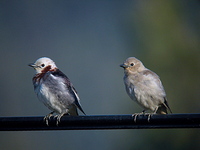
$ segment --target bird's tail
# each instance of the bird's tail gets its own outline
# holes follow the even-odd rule
[[[72,116],[78,116],[78,112],[76,107],[77,106],[73,105],[72,106],[69,110],[69,114]]]
[[[85,115],[86,115],[81,106],[79,102],[77,101],[75,101],[75,106]],[[77,112],[77,114],[78,114],[78,113]]]
[[[164,101],[165,99],[164,103],[161,104],[161,107],[160,105],[156,113],[159,114],[168,114],[167,110],[169,110],[170,113],[172,113],[171,109],[170,108],[166,99],[166,97],[164,97]]]
[[[168,114],[167,109],[164,104],[160,104],[162,105],[158,108],[156,113],[159,114]]]
[[[69,110],[69,114],[72,116],[78,116],[79,115],[78,112],[77,108],[85,115],[86,115],[84,111],[83,110],[79,104],[78,106],[75,104],[73,105],[72,106]]]

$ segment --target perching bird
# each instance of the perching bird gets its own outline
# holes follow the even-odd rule
[[[56,115],[57,119],[56,125],[57,124],[58,125],[62,116],[65,114],[69,114],[73,116],[77,116],[78,115],[77,108],[84,114],[85,114],[81,106],[79,97],[78,96],[77,92],[67,76],[58,69],[55,63],[51,59],[46,57],[42,57],[37,60],[34,64],[29,64],[29,66],[33,67],[35,70],[35,74],[32,80],[33,81],[34,89],[35,93],[36,93],[39,100],[52,111],[52,112],[44,117],[44,121],[45,119],[47,126],[48,124],[48,119],[54,114],[52,113],[56,113],[59,115]]]
[[[125,86],[126,91],[130,98],[136,102],[142,107],[144,108],[143,113],[147,110],[151,110],[155,114],[167,114],[167,110],[169,110],[172,114],[171,109],[170,109],[166,98],[166,94],[160,79],[158,75],[145,67],[140,60],[139,60],[134,57],[128,57],[120,67],[124,67],[124,78],[123,78]],[[138,115],[134,116],[137,117],[137,116]]]

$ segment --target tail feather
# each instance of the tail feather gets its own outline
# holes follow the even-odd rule
[[[85,115],[86,115],[81,106],[79,102],[77,101],[75,101],[75,104],[78,109]]]
[[[78,114],[77,107],[74,105],[73,104],[71,108],[70,106],[69,112],[70,116],[78,116]]]
[[[164,97],[164,101],[165,100],[163,104],[170,112],[171,114],[172,112],[168,104],[166,97]]]
[[[172,113],[172,112],[168,104],[166,97],[164,97],[164,103],[161,104],[161,107],[160,105],[156,113],[159,114],[168,114],[167,110],[169,110],[170,113]]]
[[[156,112],[158,114],[168,114],[167,109],[164,104],[161,104],[161,107],[160,105]]]

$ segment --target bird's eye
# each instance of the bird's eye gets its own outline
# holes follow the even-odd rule
[[[46,66],[44,65],[46,64],[41,64],[42,67]]]
[[[130,66],[134,66],[134,63],[131,63]]]

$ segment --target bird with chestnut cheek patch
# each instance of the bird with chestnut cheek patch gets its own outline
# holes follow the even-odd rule
[[[67,76],[59,70],[54,62],[54,61],[49,58],[45,57],[43,57],[38,59],[35,63],[28,65],[35,69],[35,74],[32,80],[33,81],[34,89],[35,93],[36,93],[39,100],[52,111],[52,112],[45,116],[44,119],[47,125],[49,125],[48,121],[53,114],[54,113],[58,114],[55,117],[57,118],[56,125],[58,125],[62,116],[66,114],[73,116],[77,116],[78,115],[77,108],[84,114],[85,114],[82,108],[80,103],[80,99],[74,87]]]

